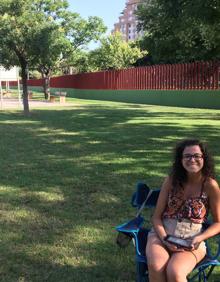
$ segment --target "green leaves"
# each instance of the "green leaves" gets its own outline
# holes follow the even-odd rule
[[[105,27],[103,22],[101,18],[95,17],[90,17],[86,20],[82,18],[77,14],[76,13],[66,12],[64,16],[63,15],[63,20],[61,24],[65,31],[67,36],[69,39],[74,49],[81,48],[85,47],[87,44],[94,40],[95,41],[99,40],[102,34],[106,31],[106,27]]]
[[[26,105],[28,105],[27,96],[27,87],[26,82],[28,69],[39,70],[43,76],[48,80],[51,73],[62,65],[68,65],[68,60],[71,54],[84,47],[92,40],[98,40],[101,35],[106,29],[101,19],[97,17],[92,17],[87,20],[82,19],[78,14],[68,11],[68,2],[65,0],[1,0],[0,5],[0,36],[1,40],[0,53],[0,64],[8,67],[17,64],[21,66],[23,83],[24,99],[26,99]]]
[[[220,38],[219,34],[220,24],[219,20],[220,16],[220,5],[219,1],[213,0],[196,0],[192,1],[188,0],[144,0],[141,6],[140,5],[137,13],[141,28],[146,32],[146,34],[142,42],[142,47],[148,50],[149,54],[152,58],[153,63],[172,63],[184,61],[218,59],[220,58]]]
[[[147,52],[141,51],[139,47],[133,43],[128,43],[124,41],[122,36],[119,32],[109,36],[101,39],[101,46],[95,50],[91,51],[87,58],[86,62],[88,67],[87,71],[93,71],[113,69],[119,69],[126,68],[130,66],[136,62],[138,58],[142,58]]]

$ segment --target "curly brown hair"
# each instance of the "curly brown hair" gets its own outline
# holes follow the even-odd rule
[[[172,179],[172,184],[174,189],[178,187],[183,185],[187,180],[187,174],[185,169],[182,164],[182,155],[185,148],[189,146],[193,146],[198,145],[200,148],[203,155],[204,163],[202,170],[202,174],[206,180],[209,176],[210,177],[215,179],[215,173],[213,157],[212,156],[208,150],[208,148],[206,144],[197,139],[185,139],[178,143],[177,144],[174,151],[174,159],[170,174],[170,175]]]

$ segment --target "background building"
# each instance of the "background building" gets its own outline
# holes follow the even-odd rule
[[[15,66],[10,69],[6,69],[2,66],[0,64],[0,104],[1,110],[3,107],[3,96],[9,92],[10,92],[10,83],[14,84],[13,85],[13,88],[17,83],[18,95],[18,100],[20,104],[21,102],[20,84],[19,77],[19,68]]]
[[[140,0],[127,0],[126,3],[125,9],[122,12],[118,22],[114,24],[114,29],[112,30],[112,34],[113,33],[117,31],[121,32],[123,35],[125,40],[128,41],[134,40],[138,38],[138,37],[142,35],[142,32],[137,32],[137,25],[138,23],[137,18],[135,14],[135,9],[136,11],[138,4],[142,1]]]

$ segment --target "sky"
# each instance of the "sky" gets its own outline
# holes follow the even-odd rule
[[[116,23],[117,22],[121,12],[122,12],[125,7],[126,0],[68,0],[70,7],[71,11],[79,13],[81,17],[86,18],[88,18],[88,16],[97,16],[103,19],[105,25],[108,29],[107,34],[109,34],[114,27],[114,23]]]

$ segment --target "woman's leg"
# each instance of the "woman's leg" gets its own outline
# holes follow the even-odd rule
[[[151,282],[166,282],[166,266],[170,257],[168,252],[167,251],[164,247],[157,235],[154,233],[150,234],[149,233],[146,249],[146,254],[148,265],[149,274],[149,278]]]
[[[172,254],[170,259],[167,265],[166,271],[167,273],[167,281],[172,282],[187,282],[187,275],[193,270],[197,263],[201,261],[204,257],[206,252],[205,248],[199,248],[199,249],[192,251],[186,251],[174,253]]]

